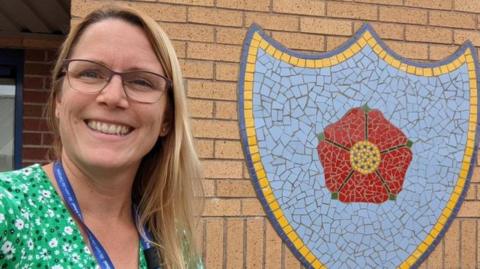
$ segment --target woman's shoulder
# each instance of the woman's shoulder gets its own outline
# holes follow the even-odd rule
[[[30,195],[36,192],[40,189],[48,188],[49,182],[47,178],[46,174],[42,168],[39,164],[35,164],[21,169],[10,171],[0,172],[0,202],[19,203],[23,201],[25,197]]]

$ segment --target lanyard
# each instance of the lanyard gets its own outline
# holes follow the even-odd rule
[[[75,194],[61,163],[57,161],[54,164],[54,175],[63,197],[67,205],[77,218],[79,223],[86,232],[95,257],[99,265],[103,269],[114,269],[114,266],[106,251],[90,229],[87,226],[83,221],[83,216]],[[143,248],[148,267],[153,269],[160,268],[155,250],[147,240],[144,240],[144,236],[151,239],[151,236],[145,228],[145,235],[140,235],[140,242]],[[135,217],[139,215],[136,210],[134,210]]]

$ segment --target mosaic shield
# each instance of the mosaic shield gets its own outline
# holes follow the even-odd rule
[[[240,132],[249,172],[258,196],[274,228],[296,256],[306,268],[403,268],[418,267],[440,240],[458,211],[468,187],[475,161],[477,138],[477,52],[470,43],[466,43],[454,54],[442,61],[430,63],[421,63],[402,58],[387,47],[369,25],[364,25],[349,41],[333,51],[317,55],[296,52],[288,49],[269,37],[256,25],[252,25],[244,41],[238,89]]]

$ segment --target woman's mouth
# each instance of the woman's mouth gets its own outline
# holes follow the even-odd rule
[[[124,125],[108,123],[94,120],[85,120],[86,123],[89,128],[95,131],[110,135],[124,136],[129,134],[133,129],[132,127]]]

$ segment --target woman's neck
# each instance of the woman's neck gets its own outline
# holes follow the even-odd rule
[[[131,196],[132,186],[138,166],[128,169],[101,169],[93,167],[87,167],[80,165],[63,154],[62,159],[62,164],[66,174],[75,194],[83,215],[87,221],[89,219],[94,219],[122,221],[131,221],[132,205]],[[53,164],[47,164],[44,168],[58,193],[60,193],[53,171]]]

